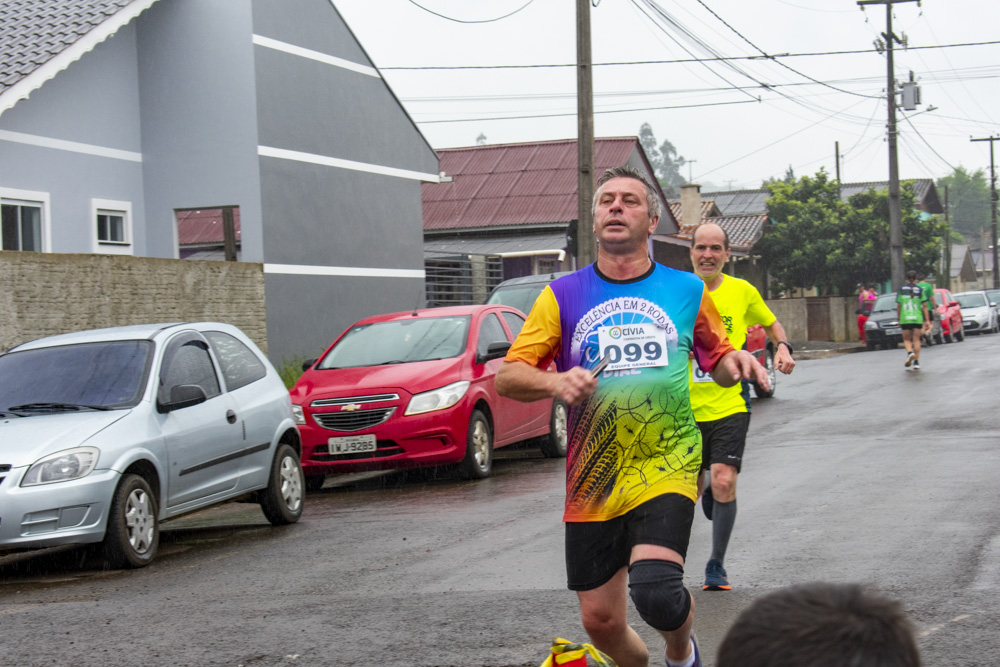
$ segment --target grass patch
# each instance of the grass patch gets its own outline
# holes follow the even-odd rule
[[[304,372],[302,369],[303,363],[309,358],[302,356],[296,356],[286,360],[279,366],[276,369],[287,389],[291,389]]]

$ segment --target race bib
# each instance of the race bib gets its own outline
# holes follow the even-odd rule
[[[691,363],[692,373],[692,380],[696,383],[714,383],[714,380],[711,374],[701,370],[697,363]]]
[[[653,323],[641,323],[624,325],[602,326],[597,329],[600,356],[611,355],[606,370],[610,371],[650,367],[667,366],[668,362],[666,330]]]

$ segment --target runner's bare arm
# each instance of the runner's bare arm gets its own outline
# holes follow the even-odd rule
[[[770,390],[770,384],[766,369],[754,358],[752,354],[744,350],[734,350],[724,355],[714,369],[711,374],[715,383],[723,387],[729,387],[735,385],[743,379],[757,383],[760,387],[766,391]]]
[[[793,370],[796,363],[786,345],[778,345],[782,341],[787,341],[786,333],[781,324],[777,320],[769,326],[764,327],[771,341],[773,342],[775,351],[775,365],[778,370],[786,374],[790,374]]]
[[[554,397],[560,398],[570,405],[576,405],[592,395],[597,389],[598,381],[591,372],[581,367],[574,367],[565,372],[560,373],[544,371],[522,361],[510,361],[502,364],[495,378],[495,388],[501,396],[524,402],[529,402]]]

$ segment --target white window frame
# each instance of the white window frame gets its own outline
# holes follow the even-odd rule
[[[91,212],[90,219],[93,249],[94,253],[103,254],[134,255],[133,236],[132,207],[131,202],[93,198],[91,202]],[[123,242],[103,241],[99,239],[97,228],[97,217],[99,213],[118,214],[123,215],[123,230],[125,239]]]
[[[38,205],[41,209],[41,252],[52,253],[51,240],[50,195],[48,192],[34,191],[0,187],[0,203],[23,205]]]

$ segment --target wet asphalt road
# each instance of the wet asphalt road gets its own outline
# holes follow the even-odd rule
[[[499,451],[494,478],[466,483],[441,474],[390,475],[327,488],[310,496],[300,524],[271,529],[255,505],[232,503],[165,525],[161,553],[153,566],[136,571],[106,572],[87,550],[74,547],[0,557],[0,665],[342,665],[537,666],[555,635],[583,641],[574,595],[564,588],[560,518],[564,462],[542,459],[535,448]],[[708,665],[728,625],[753,598],[783,585],[812,580],[865,582],[901,601],[917,626],[925,665],[1000,665],[1000,536],[1000,409],[1000,335],[926,349],[919,372],[904,370],[902,350],[869,352],[801,362],[792,377],[781,377],[775,399],[755,402],[746,462],[740,478],[739,516],[726,563],[734,591],[700,592],[701,572],[710,547],[710,523],[697,511],[686,576],[697,603],[696,627]],[[658,656],[663,644],[632,613],[636,628]]]

